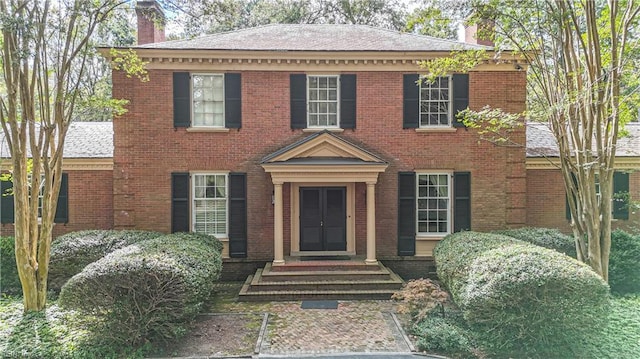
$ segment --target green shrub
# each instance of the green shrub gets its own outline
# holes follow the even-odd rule
[[[17,270],[15,255],[15,241],[14,237],[0,237],[0,293],[4,294],[13,295],[21,294],[22,290]]]
[[[74,275],[80,272],[84,267],[93,262],[116,250],[141,241],[162,236],[162,233],[156,232],[129,230],[85,230],[66,234],[57,238],[51,243],[50,266],[48,280],[48,287],[50,290],[59,291],[66,281]]]
[[[576,252],[575,241],[573,237],[562,233],[557,229],[533,227],[524,227],[524,228],[504,230],[493,232],[496,233],[506,235],[516,239],[560,252],[576,259]]]
[[[87,266],[64,285],[58,301],[63,305],[95,315],[103,319],[103,335],[116,342],[131,345],[135,345],[151,340],[163,340],[176,338],[185,333],[185,324],[196,316],[220,275],[222,263],[220,250],[222,245],[213,237],[201,235],[178,233],[164,236],[140,242],[115,251],[101,259]]]
[[[620,294],[625,294],[640,293],[640,235],[633,235],[621,230],[614,230],[611,235],[611,246],[609,266],[609,282],[612,292]]]
[[[467,328],[463,318],[450,312],[445,317],[438,314],[432,313],[421,321],[415,324],[412,328],[412,334],[418,337],[417,346],[419,350],[434,353],[442,354],[456,358],[475,358],[474,351],[475,346],[472,332]]]
[[[471,232],[462,232],[448,236],[436,246],[434,253],[439,278],[450,291],[454,300],[471,326],[482,338],[494,356],[533,357],[579,357],[589,354],[581,352],[583,341],[597,336],[606,323],[609,300],[607,284],[586,265],[558,252],[526,243],[503,235]]]

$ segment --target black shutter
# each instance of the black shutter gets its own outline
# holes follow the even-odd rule
[[[356,129],[356,74],[346,74],[340,76],[340,127],[344,129]]]
[[[246,173],[229,173],[229,256],[234,258],[247,256],[247,226]]]
[[[172,225],[171,229],[172,233],[179,232],[190,232],[189,217],[189,173],[172,173],[172,194],[171,221]]]
[[[225,127],[230,128],[241,128],[241,121],[242,117],[241,110],[241,73],[227,73],[225,76]]]
[[[191,123],[191,110],[190,87],[190,74],[187,72],[173,72],[173,93],[174,115],[174,127],[189,127]]]
[[[416,227],[416,176],[415,172],[399,172],[398,177],[398,256],[411,256],[415,255]]]
[[[10,181],[0,181],[0,223],[5,224],[10,223],[14,223],[14,198],[13,194],[9,195],[7,193],[8,190],[13,187],[13,183]]]
[[[568,221],[571,221],[572,218],[570,205],[569,200],[569,194],[567,193],[565,197],[565,216]],[[571,176],[575,185],[577,186],[577,179],[575,175],[576,174],[571,173]]]
[[[291,128],[295,129],[300,128],[307,128],[307,87],[306,83],[307,79],[305,74],[290,74],[290,98],[291,120]]]
[[[624,172],[614,172],[613,179],[613,195],[614,195],[612,207],[613,207],[613,219],[629,219],[629,209],[628,196],[624,195],[629,193],[629,174]]]
[[[471,229],[471,193],[470,172],[454,172],[453,184],[454,188],[453,194],[454,198],[454,214],[453,218],[454,224],[454,232],[457,232]]]
[[[403,77],[403,129],[412,128],[419,128],[419,104],[420,98],[419,87],[417,82],[419,78],[419,74],[405,74]]]
[[[453,80],[453,112],[452,127],[465,127],[461,119],[460,121],[457,117],[458,112],[464,110],[468,108],[469,102],[469,74],[455,74],[452,76]]]
[[[68,223],[69,219],[68,210],[68,173],[62,173],[61,184],[58,199],[56,210],[54,218],[54,223]]]

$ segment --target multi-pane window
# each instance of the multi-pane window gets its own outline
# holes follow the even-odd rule
[[[193,126],[224,127],[224,74],[193,74],[192,79],[193,117]]]
[[[220,236],[226,236],[227,232],[228,215],[227,206],[227,178],[226,174],[195,174],[193,178],[193,232],[202,233]]]
[[[451,110],[451,92],[450,77],[438,77],[433,82],[421,81],[420,84],[420,127],[441,126],[450,126]]]
[[[417,187],[417,232],[423,234],[437,234],[450,232],[450,179],[448,174],[437,173],[439,174],[418,174]]]
[[[337,127],[339,124],[339,76],[308,76],[308,127]]]

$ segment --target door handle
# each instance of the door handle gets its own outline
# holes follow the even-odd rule
[[[323,227],[323,222],[321,219],[320,226]]]

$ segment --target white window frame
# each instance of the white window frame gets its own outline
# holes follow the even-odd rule
[[[432,98],[423,98],[423,85],[428,85],[429,83],[421,79],[419,82],[419,101],[418,106],[419,120],[419,128],[447,128],[452,127],[453,123],[452,119],[453,105],[453,85],[452,76],[442,76],[441,78],[446,78],[448,83],[448,99],[447,124],[423,124],[423,113],[422,108],[423,102],[444,102],[430,99]],[[431,113],[425,113],[426,121],[427,123],[429,121],[428,117]]]
[[[340,99],[341,75],[307,75],[306,83],[307,99],[306,103],[307,109],[307,128],[340,128]],[[311,91],[310,84],[310,77],[319,78],[336,78],[336,125],[325,126],[313,125],[310,124],[311,114],[310,106],[311,104],[310,95]],[[326,100],[325,102],[329,103],[331,100]],[[323,101],[321,100],[313,100],[316,101]]]
[[[419,237],[427,237],[431,236],[438,237],[452,233],[453,199],[453,175],[451,172],[435,171],[423,171],[416,173],[416,188],[415,186],[416,193],[415,210],[416,232]],[[419,225],[420,221],[419,216],[420,209],[419,208],[419,202],[421,199],[428,200],[430,197],[420,197],[420,176],[426,176],[424,175],[446,176],[447,180],[447,215],[447,225],[446,232],[419,232]],[[439,201],[443,197],[436,197]]]
[[[225,115],[226,117],[225,108],[226,105],[225,100],[226,96],[225,81],[225,73],[191,73],[190,78],[190,99],[191,123],[191,127],[200,128],[225,128],[226,126]],[[218,76],[222,78],[222,125],[214,125],[196,124],[195,122],[196,118],[195,113],[194,83],[194,77],[201,76],[218,77]]]
[[[207,198],[196,198],[196,177],[203,176],[224,176],[225,180],[225,210],[226,214],[225,225],[225,229],[224,233],[206,233],[214,236],[219,239],[224,238],[228,238],[229,222],[229,172],[198,172],[194,173],[191,173],[191,205],[191,229],[193,232],[202,233],[196,231],[196,200],[207,200]]]

